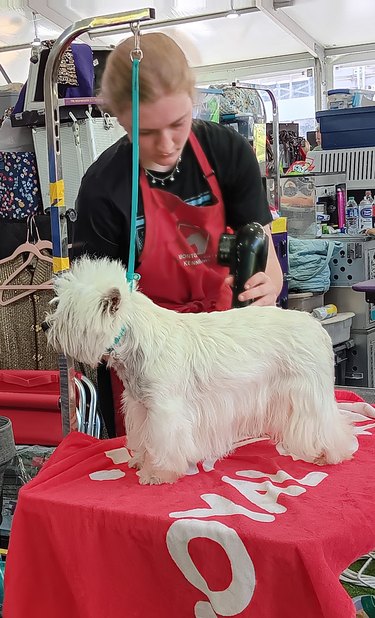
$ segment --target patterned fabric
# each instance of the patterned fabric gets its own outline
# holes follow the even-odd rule
[[[224,85],[218,85],[216,86],[210,86],[210,88],[216,88],[222,90],[222,95],[220,98],[220,114],[250,114],[254,122],[265,122],[265,113],[264,104],[257,90],[240,87],[236,87]]]
[[[0,218],[7,219],[20,219],[43,212],[39,180],[36,161],[35,154],[31,152],[0,152]]]
[[[54,291],[38,290],[7,305],[0,307],[0,322],[3,326],[0,330],[0,369],[58,369],[58,357],[51,347],[47,345],[47,339],[41,325],[49,308],[49,302],[54,296]],[[22,270],[12,281],[12,285],[39,285],[48,281],[52,275],[52,263],[36,259],[34,263]],[[0,265],[0,282],[4,281],[14,273],[23,264],[23,255],[21,254],[13,259]],[[3,297],[5,301],[18,295],[18,290],[3,291]]]
[[[69,46],[63,54],[58,71],[57,82],[59,84],[69,85],[74,86],[78,86],[78,82],[72,48]],[[49,49],[51,49],[55,41],[53,40],[43,41],[43,45]]]

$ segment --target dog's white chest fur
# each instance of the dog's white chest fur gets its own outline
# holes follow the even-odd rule
[[[271,307],[250,307],[206,314],[180,314],[157,306],[137,290],[129,291],[121,264],[106,259],[94,260],[83,258],[74,264],[73,269],[56,280],[56,311],[47,317],[50,326],[48,340],[58,349],[82,362],[96,366],[110,348],[120,332],[125,332],[108,359],[124,384],[124,412],[129,448],[135,452],[131,465],[138,466],[140,483],[172,482],[187,471],[189,464],[209,458],[222,458],[239,438],[266,435],[282,443],[287,452],[305,460],[320,463],[338,463],[351,457],[354,430],[345,416],[339,412],[334,395],[334,362],[331,340],[320,324],[308,314]]]

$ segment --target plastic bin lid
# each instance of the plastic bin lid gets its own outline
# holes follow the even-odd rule
[[[324,110],[316,112],[316,119],[319,121],[320,118],[327,117],[331,117],[335,115],[339,116],[342,115],[342,116],[349,115],[347,116],[358,114],[363,114],[367,113],[374,114],[375,106],[371,105],[372,106],[350,108],[336,109]]]
[[[307,292],[303,293],[288,293],[288,298],[293,299],[311,298],[313,297],[313,293],[311,292]]]
[[[344,313],[339,313],[336,315],[330,318],[323,320],[321,320],[322,325],[333,324],[333,323],[342,322],[346,320],[355,316],[355,313],[351,312],[342,312]]]
[[[349,89],[333,89],[327,91],[327,95],[342,94],[352,94],[351,90]]]

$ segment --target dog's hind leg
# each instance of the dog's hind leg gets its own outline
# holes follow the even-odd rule
[[[354,428],[346,417],[339,410],[334,397],[334,390],[328,376],[310,376],[304,379],[296,380],[289,390],[289,417],[284,428],[280,430],[280,437],[284,447],[288,453],[306,461],[322,464],[336,464],[351,458],[355,447]],[[286,393],[283,394],[286,400]]]

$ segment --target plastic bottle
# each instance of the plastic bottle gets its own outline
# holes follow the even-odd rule
[[[343,189],[339,187],[337,188],[336,197],[337,206],[338,220],[338,224],[340,231],[344,231],[345,225],[345,193]]]
[[[366,191],[364,196],[359,205],[359,231],[365,230],[372,227],[372,211],[373,199],[371,191]]]
[[[324,320],[333,317],[337,315],[337,306],[333,304],[327,304],[327,305],[320,307],[316,308],[312,311],[312,315],[316,318],[320,320]]]
[[[358,206],[353,196],[349,196],[346,209],[346,221],[347,233],[350,235],[357,235],[359,232],[359,211]]]

